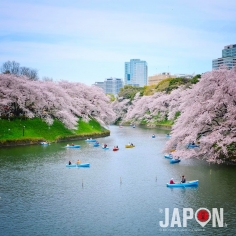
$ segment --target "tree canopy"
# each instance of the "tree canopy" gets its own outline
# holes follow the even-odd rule
[[[142,123],[144,120],[148,125],[166,119],[175,121],[171,133],[172,137],[167,143],[165,150],[170,152],[174,147],[177,151],[172,154],[183,158],[189,158],[193,157],[206,159],[210,162],[223,162],[229,160],[236,160],[236,77],[236,68],[229,70],[225,67],[203,74],[199,81],[199,76],[193,79],[190,86],[182,85],[166,94],[167,91],[157,92],[150,96],[140,96],[140,94],[136,94],[131,102],[129,99],[116,101],[112,104],[117,115],[117,120],[122,118],[122,122],[131,122]],[[200,142],[200,148],[196,149],[187,149],[186,146],[191,141]],[[172,84],[179,83],[179,80],[170,80]]]
[[[72,83],[65,81],[56,82],[50,81],[33,81],[24,76],[18,76],[11,74],[0,74],[0,115],[2,118],[23,117],[31,118],[36,117],[44,119],[49,125],[53,123],[54,119],[57,119],[64,123],[65,126],[70,129],[75,129],[79,117],[87,121],[92,117],[103,124],[108,124],[114,119],[114,114],[110,106],[109,99],[103,92],[101,89],[95,86],[89,86],[79,83]]]
[[[140,92],[142,96],[144,89],[143,87],[132,86],[130,85],[126,85],[122,88],[121,88],[119,93],[118,94],[119,97],[123,97],[124,99],[128,99],[133,100],[136,94],[136,93]]]
[[[24,67],[20,67],[20,63],[13,61],[6,61],[8,62],[4,62],[1,68],[1,72],[4,74],[11,74],[21,76],[21,75],[26,76],[28,79],[33,80],[37,80],[39,79],[38,75],[38,71],[35,69],[33,69],[28,67],[22,66]]]

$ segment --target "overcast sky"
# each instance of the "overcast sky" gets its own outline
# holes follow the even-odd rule
[[[37,69],[40,77],[46,76],[51,77],[55,80],[65,80],[84,83],[90,85],[109,77],[124,78],[124,62],[134,59],[146,60],[148,64],[148,76],[163,72],[178,73],[203,73],[212,69],[212,59],[221,57],[223,46],[236,43],[236,0],[196,0],[192,1],[186,0],[71,0],[0,0],[0,66],[4,61],[14,60],[20,63],[20,65]]]

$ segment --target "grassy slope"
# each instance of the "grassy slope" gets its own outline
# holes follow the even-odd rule
[[[41,119],[36,118],[24,120],[16,119],[12,121],[5,120],[0,118],[0,141],[10,140],[33,139],[44,139],[50,141],[56,140],[59,137],[63,137],[75,135],[81,135],[86,134],[99,133],[106,130],[95,120],[91,120],[87,123],[83,121],[79,121],[78,126],[78,130],[70,130],[64,127],[62,123],[57,120],[55,120],[52,126],[49,126],[44,122]],[[23,126],[25,127],[23,132]],[[23,135],[24,132],[24,137]]]

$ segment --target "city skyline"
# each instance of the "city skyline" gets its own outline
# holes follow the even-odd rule
[[[0,4],[0,65],[9,60],[19,62],[21,66],[37,69],[40,77],[48,76],[56,80],[67,80],[73,82],[79,82],[91,85],[96,81],[102,81],[106,78],[113,77],[124,79],[124,62],[134,58],[139,58],[146,61],[148,65],[148,76],[165,72],[173,74],[199,74],[212,70],[212,59],[220,57],[222,48],[226,45],[234,44],[236,36],[236,21],[235,16],[236,2],[228,0],[224,1],[215,0],[191,2],[184,0],[170,0],[164,3],[160,1],[137,1],[79,0],[72,0],[68,2],[60,0],[43,0],[39,1],[21,0],[2,0]]]

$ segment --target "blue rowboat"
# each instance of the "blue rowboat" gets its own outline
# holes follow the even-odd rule
[[[152,135],[152,138],[155,138],[155,135]]]
[[[167,183],[166,186],[169,187],[189,187],[198,186],[198,182],[200,181],[196,180],[191,180],[193,181],[188,181],[185,183],[179,183],[171,184]]]
[[[69,146],[65,146],[65,148],[80,148],[80,145],[73,145],[75,146],[71,145],[67,145]]]
[[[98,143],[96,143],[92,146],[97,147],[101,145]]]
[[[75,164],[78,166],[76,167],[90,167],[90,163],[83,163],[79,164]]]
[[[167,154],[163,156],[168,159],[173,159],[173,158],[172,154]]]
[[[96,142],[96,140],[94,139],[87,139],[84,141],[89,142]]]
[[[109,150],[109,148],[107,147],[102,147],[103,150]]]
[[[178,163],[182,160],[176,159],[171,159],[170,162],[170,164],[173,164]]]
[[[195,144],[188,144],[187,148],[191,148],[189,149],[199,147],[199,145]]]
[[[166,137],[169,138],[172,136],[168,134],[167,135],[166,133]]]
[[[66,167],[71,168],[75,168],[86,167],[90,167],[90,163],[83,163],[79,164],[70,164],[72,165],[66,164]]]

